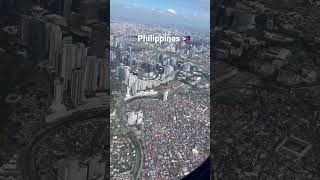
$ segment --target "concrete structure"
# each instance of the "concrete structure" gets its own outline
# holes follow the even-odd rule
[[[90,43],[90,51],[89,49],[90,54],[99,58],[105,58],[106,56],[105,49],[106,51],[107,46],[106,41],[107,43],[107,35],[106,37],[107,31],[107,24],[105,23],[96,23],[90,26],[92,26],[91,40]]]
[[[46,50],[46,25],[44,20],[39,17],[31,16],[22,16],[21,21],[21,36],[22,44],[27,47],[33,58],[37,61],[41,61],[44,59]],[[33,33],[36,32],[38,33]]]
[[[61,71],[60,75],[64,80],[64,85],[67,90],[70,86],[71,76],[73,70],[77,68],[82,68],[85,61],[86,61],[87,55],[87,47],[85,47],[85,45],[81,43],[77,44],[73,44],[67,43],[63,46],[62,60],[61,65]]]
[[[73,69],[72,73],[71,86],[70,91],[71,89],[71,98],[72,102],[75,107],[81,104],[82,100],[84,100],[83,80],[83,70],[79,68],[75,69]]]
[[[88,56],[84,66],[84,87],[85,91],[91,91],[104,90],[108,88],[109,86],[109,81],[107,71],[107,63],[105,58],[98,58],[94,56]]]
[[[136,124],[137,117],[135,112],[129,112],[127,113],[128,125],[132,125]]]
[[[133,111],[131,112],[129,112],[127,113],[128,125],[133,125],[138,124],[136,125],[142,124],[143,120],[143,112],[141,111],[136,111],[138,112]]]
[[[53,112],[59,112],[67,110],[63,103],[63,95],[64,89],[63,84],[60,79],[56,79],[54,82],[54,86],[53,99],[52,103],[50,107],[50,110]]]
[[[48,44],[49,59],[49,63],[50,67],[55,68],[56,71],[58,72],[60,69],[59,64],[60,66],[60,61],[62,53],[62,33],[61,29],[58,25],[51,23],[47,23],[46,28],[48,32],[47,34]]]
[[[167,89],[163,94],[163,101],[166,101],[168,99],[168,95],[169,91]]]

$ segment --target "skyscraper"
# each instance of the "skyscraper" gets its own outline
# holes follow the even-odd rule
[[[61,10],[62,14],[60,14],[67,18],[71,15],[72,0],[63,0],[63,7],[62,7],[63,9]]]
[[[84,82],[85,89],[86,91],[90,91],[105,90],[109,88],[109,83],[107,71],[107,66],[106,59],[100,58],[98,58],[94,56],[88,56],[86,61],[85,63]]]
[[[166,101],[168,99],[168,95],[169,91],[167,89],[163,94],[163,101]]]
[[[107,41],[107,24],[105,23],[95,23],[91,25],[92,29],[90,45],[90,54],[99,58],[105,58],[106,56]]]
[[[88,24],[95,22],[96,22],[99,16],[99,1],[97,0],[81,0],[78,5],[78,10],[80,15],[81,14],[85,22]]]
[[[54,93],[53,91],[54,96],[52,97],[54,97],[52,103],[50,107],[50,109],[52,112],[65,111],[66,109],[66,108],[63,104],[63,93],[64,91],[63,84],[60,79],[56,79],[54,82]]]
[[[23,45],[27,47],[32,56],[35,61],[40,61],[44,59],[46,50],[46,25],[42,18],[31,16],[22,16],[21,21],[21,37]],[[38,32],[36,33],[33,32]]]
[[[81,104],[82,101],[84,96],[83,83],[83,70],[81,68],[77,68],[72,70],[71,86],[70,91],[71,89],[71,98],[72,102],[75,107]]]
[[[85,47],[85,45],[81,43],[77,44],[73,44],[69,42],[65,44],[64,43],[63,49],[61,67],[61,71],[60,75],[64,78],[64,82],[65,88],[68,88],[70,84],[72,70],[78,68],[82,68],[85,63],[87,55],[87,47]]]
[[[58,73],[60,70],[60,66],[59,68],[60,62],[60,60],[62,52],[62,32],[60,27],[59,26],[52,23],[48,23],[47,26],[48,35],[48,39],[49,45],[48,43],[49,57],[49,63],[50,67],[55,68],[55,69]]]

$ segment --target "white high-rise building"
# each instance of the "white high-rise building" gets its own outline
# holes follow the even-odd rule
[[[126,94],[126,98],[130,98],[131,97],[130,92],[130,88],[131,87],[127,86]]]
[[[143,120],[143,112],[141,111],[136,111],[138,112],[133,111],[132,112],[128,112],[127,114],[128,122],[129,125],[142,124]]]
[[[53,112],[65,111],[66,109],[66,108],[63,103],[63,97],[64,87],[62,82],[58,79],[57,78],[54,82],[54,95],[52,103],[51,107],[50,105],[50,110]]]
[[[130,72],[130,67],[126,66],[124,68],[124,84],[128,85],[129,84]]]
[[[61,66],[61,71],[60,75],[64,80],[65,89],[66,87],[67,89],[70,85],[71,76],[73,69],[80,68],[82,68],[85,61],[86,61],[87,56],[87,52],[88,50],[83,43],[75,44],[66,43],[63,47],[62,59]]]
[[[132,112],[128,112],[127,115],[128,123],[129,125],[133,125],[136,124],[137,116],[135,112],[134,111]]]
[[[62,33],[61,29],[58,25],[51,23],[47,23],[47,25],[48,37],[47,35],[48,40],[49,62],[50,67],[54,68],[58,73],[60,70],[60,66],[59,68],[62,52]]]
[[[109,86],[109,80],[107,72],[107,63],[105,58],[98,58],[94,56],[88,56],[86,61],[85,63],[84,82],[85,90],[88,91],[106,90]]]
[[[77,106],[81,104],[82,100],[84,100],[83,77],[83,70],[79,68],[75,68],[77,69],[73,69],[72,73],[71,84],[71,89],[70,87],[71,93],[71,99],[73,103],[74,106]]]
[[[166,90],[163,95],[163,101],[166,101],[168,98],[168,94],[169,92],[170,91]]]
[[[142,111],[138,111],[137,114],[137,122],[138,126],[140,124],[142,124],[143,120],[143,112]]]

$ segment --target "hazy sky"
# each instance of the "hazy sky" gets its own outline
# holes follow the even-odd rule
[[[210,23],[210,0],[111,0],[111,18],[128,21],[141,23],[162,24],[174,24],[179,26],[183,26],[199,30],[205,31],[209,31]]]

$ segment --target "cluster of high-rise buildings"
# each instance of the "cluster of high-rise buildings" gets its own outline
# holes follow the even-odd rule
[[[122,63],[117,69],[117,74],[118,80],[123,82],[128,87],[127,92],[127,96],[132,96],[136,95],[139,91],[143,91],[147,89],[150,89],[159,85],[170,81],[174,79],[174,70],[172,66],[166,66],[164,67],[164,71],[162,74],[156,75],[152,72],[143,74],[142,76],[140,73],[140,76],[131,71],[131,70],[130,66],[124,66]]]
[[[126,129],[130,132],[132,130],[131,138],[135,138],[141,142],[142,147],[136,146],[134,152],[141,152],[142,159],[136,159],[134,164],[130,164],[132,171],[125,168],[113,170],[112,177],[116,178],[122,176],[140,174],[142,179],[170,179],[180,177],[189,172],[198,161],[207,155],[199,151],[197,147],[192,147],[182,146],[181,140],[191,140],[194,127],[202,128],[205,132],[207,128],[208,113],[205,113],[207,105],[196,107],[197,101],[207,102],[209,94],[207,87],[197,90],[197,93],[193,93],[191,89],[199,87],[198,85],[208,84],[209,68],[209,48],[208,35],[190,32],[192,41],[188,43],[184,42],[166,43],[138,42],[137,35],[142,34],[158,36],[180,36],[183,34],[175,29],[168,29],[164,27],[156,27],[145,25],[122,22],[112,22],[110,44],[111,48],[110,57],[111,74],[115,81],[121,82],[124,86],[114,87],[121,89],[121,96],[114,100],[121,103],[124,98],[125,103],[116,110],[119,115],[119,121],[123,121],[124,127],[120,126],[121,130]],[[187,158],[183,158],[188,165],[186,166],[181,163],[178,158],[168,155],[173,151],[180,154],[182,159],[183,154],[189,157],[192,155],[193,162]],[[124,164],[131,161],[126,160],[127,155],[115,160],[114,158],[112,163],[115,168],[117,164]],[[200,148],[205,148],[206,137],[201,135],[201,141],[195,140]],[[193,115],[198,114],[194,110],[200,110],[198,116],[199,120],[195,121]],[[197,160],[193,154],[200,154]],[[111,132],[117,132],[117,128],[111,130]],[[117,142],[113,140],[110,144],[116,144]],[[197,122],[195,127],[191,122]],[[178,167],[175,163],[179,164],[179,169],[173,167]],[[187,93],[182,97],[181,93]],[[181,119],[184,123],[178,123]],[[126,94],[124,91],[126,86]]]
[[[96,1],[82,1],[78,3],[70,1],[61,1],[58,7],[56,6],[58,1],[53,1],[52,3],[40,1],[40,6],[35,6],[29,11],[21,17],[21,44],[27,48],[30,55],[36,63],[46,63],[49,70],[53,96],[51,101],[51,111],[55,112],[64,109],[63,100],[63,95],[70,95],[73,107],[76,107],[82,103],[85,98],[85,94],[100,91],[105,91],[109,89],[107,72],[108,66],[106,55],[107,51],[106,47],[107,43],[107,24],[103,22],[98,21],[99,13],[99,3]]]
[[[140,48],[138,43],[134,44],[129,44],[126,38],[120,38],[116,36],[112,36],[112,50],[110,54],[111,64],[114,69],[116,78],[127,86],[127,97],[133,96],[142,91],[153,88],[173,80],[176,78],[185,80],[189,76],[201,76],[200,70],[201,68],[197,61],[193,62],[189,61],[189,58],[184,58],[183,55],[191,56],[192,52],[200,47],[203,48],[203,43],[199,46],[194,46],[190,49],[191,45],[183,45],[184,53],[180,55],[180,51],[174,52],[175,55],[170,55],[168,50],[161,51],[162,47],[153,47],[159,50],[159,52],[151,52],[144,47]],[[179,45],[173,46],[181,49]],[[145,56],[140,54],[145,52]],[[150,46],[152,46],[151,42]]]

